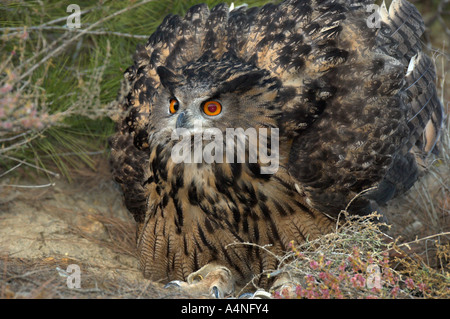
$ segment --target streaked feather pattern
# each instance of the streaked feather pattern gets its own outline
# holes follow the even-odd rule
[[[433,61],[421,51],[420,38],[424,30],[422,18],[415,7],[405,0],[394,0],[389,9],[380,8],[381,25],[380,29],[368,27],[369,14],[365,8],[373,1],[321,0],[287,0],[278,5],[270,4],[260,8],[241,7],[230,12],[226,3],[210,9],[205,5],[193,6],[184,17],[168,15],[145,45],[138,47],[134,63],[125,73],[125,85],[129,91],[122,104],[123,116],[118,122],[118,131],[111,139],[111,165],[115,180],[122,186],[126,205],[137,221],[137,243],[145,276],[157,280],[185,279],[192,272],[209,263],[219,263],[229,268],[241,283],[264,271],[276,267],[277,259],[254,246],[234,245],[245,242],[271,246],[273,253],[282,254],[292,240],[299,242],[321,236],[332,229],[337,215],[357,193],[372,187],[378,188],[353,202],[349,210],[357,215],[371,212],[374,203],[383,204],[394,196],[407,190],[417,179],[417,167],[414,152],[425,156],[434,149],[442,124],[442,106],[437,97]],[[244,163],[176,164],[170,156],[174,142],[169,139],[177,121],[167,111],[167,101],[176,96],[186,117],[180,122],[190,128],[198,120],[210,127],[227,128],[280,128],[280,169],[273,175],[260,175],[259,164]],[[201,118],[197,113],[196,100],[220,96],[225,105],[219,121]],[[262,275],[260,284],[268,279]]]

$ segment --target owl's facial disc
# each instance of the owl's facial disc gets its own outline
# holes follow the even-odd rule
[[[272,136],[276,130],[279,112],[276,108],[280,93],[281,84],[277,78],[272,77],[268,71],[233,60],[222,60],[206,62],[202,61],[190,65],[184,69],[171,71],[163,67],[157,69],[162,84],[158,95],[155,100],[156,111],[152,118],[155,124],[149,145],[159,145],[170,151],[172,162],[178,164],[193,164],[232,163],[250,161],[255,164],[257,156],[263,164],[269,163],[268,172],[278,169],[278,136]],[[260,145],[268,139],[267,127],[271,128],[270,142],[267,142],[266,155]],[[237,157],[243,149],[247,155]],[[196,170],[203,166],[195,165]]]
[[[224,133],[228,129],[257,129],[265,126],[276,127],[279,116],[278,105],[283,100],[280,81],[265,70],[235,58],[226,56],[218,60],[213,59],[207,60],[201,59],[182,68],[172,69],[163,66],[156,68],[161,81],[161,85],[153,103],[155,108],[152,116],[153,128],[159,131],[153,137],[161,137],[159,141],[164,141],[171,136],[173,130],[180,129],[185,129],[191,134],[205,133],[206,130],[215,129]]]

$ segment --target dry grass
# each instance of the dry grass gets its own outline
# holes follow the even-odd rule
[[[121,205],[120,193],[116,190],[108,172],[103,175],[86,172],[79,179],[75,179],[73,184],[58,182],[54,189],[11,189],[15,196],[11,201],[0,204],[0,227],[14,227],[18,230],[14,232],[6,232],[12,242],[9,250],[0,244],[0,298],[47,298],[185,298],[189,296],[180,292],[163,289],[162,284],[145,280],[138,268],[135,240],[135,224]],[[69,289],[67,283],[68,274],[65,269],[73,263],[81,268],[81,289]],[[98,165],[107,167],[106,163],[100,158]],[[31,217],[24,219],[23,215]]]
[[[125,299],[185,298],[190,297],[179,292],[172,292],[162,288],[159,284],[148,281],[138,280],[133,281],[126,277],[112,276],[103,269],[94,269],[89,265],[76,263],[83,269],[90,269],[88,274],[82,272],[81,282],[82,288],[69,289],[67,283],[67,274],[65,270],[67,266],[74,263],[72,260],[65,258],[58,259],[54,258],[50,258],[42,260],[29,260],[17,258],[11,258],[7,256],[0,256],[0,299],[53,299],[60,298],[67,299],[71,298],[82,299],[114,298]]]

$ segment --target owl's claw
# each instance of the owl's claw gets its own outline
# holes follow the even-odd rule
[[[262,289],[258,289],[256,292],[252,293],[245,293],[239,296],[238,299],[270,299],[272,298],[272,294]]]
[[[196,272],[189,275],[186,282],[176,280],[172,281],[165,285],[165,288],[176,288],[180,289],[188,294],[195,296],[205,296],[220,299],[232,294],[234,291],[234,281],[230,270],[222,266],[212,264],[208,264]]]
[[[188,284],[182,281],[176,280],[173,281],[172,281],[168,283],[164,286],[165,289],[174,288],[180,288]]]
[[[213,286],[211,289],[211,295],[213,295],[216,299],[220,299],[224,298],[223,292],[216,286]]]

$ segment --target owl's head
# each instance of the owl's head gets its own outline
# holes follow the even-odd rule
[[[157,71],[161,84],[151,106],[150,132],[159,132],[152,136],[166,138],[176,129],[182,128],[195,132],[199,129],[217,128],[224,133],[227,128],[241,128],[245,130],[249,128],[268,128],[277,127],[280,119],[280,111],[285,95],[281,82],[266,70],[262,70],[251,64],[246,63],[231,55],[224,55],[220,60],[203,57],[179,69],[170,69],[164,66],[158,66]]]

